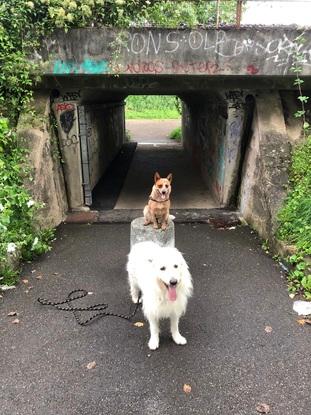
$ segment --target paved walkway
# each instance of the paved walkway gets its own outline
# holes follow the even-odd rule
[[[143,120],[126,120],[126,127],[129,131],[133,141],[144,144],[157,144],[155,145],[164,144],[175,145],[179,146],[180,144],[169,138],[170,133],[176,128],[181,126],[181,119],[161,120]]]
[[[217,206],[201,177],[200,173],[193,164],[181,146],[175,147],[162,146],[155,148],[150,145],[145,145],[138,144],[136,151],[119,197],[114,209],[143,209],[148,200],[154,182],[153,180],[154,174],[157,170],[161,175],[166,177],[169,173],[173,173],[173,178],[171,200],[171,206],[175,209],[198,209],[215,208]]]
[[[113,310],[127,313],[130,304],[125,268],[126,256],[129,249],[129,225],[64,225],[59,228],[53,250],[36,262],[26,265],[22,274],[29,283],[20,283],[17,289],[6,293],[1,301],[0,328],[1,373],[0,378],[0,413],[12,415],[202,415],[255,415],[258,402],[270,405],[271,415],[310,415],[311,400],[310,389],[311,362],[310,357],[310,326],[298,326],[279,267],[261,250],[260,243],[247,227],[224,231],[211,229],[208,225],[188,225],[176,225],[176,242],[188,261],[194,280],[194,294],[186,314],[181,323],[181,329],[188,339],[188,346],[177,346],[169,339],[167,323],[163,325],[160,349],[152,353],[147,349],[148,329],[146,324],[140,328],[115,318],[102,319],[84,328],[77,325],[71,314],[40,306],[36,301],[36,297],[62,298],[71,290],[81,287],[95,294],[87,297],[87,303],[108,302]],[[6,316],[10,311],[18,311],[19,324],[12,324],[13,317]],[[190,384],[193,390],[188,395],[183,392],[183,384]],[[95,362],[93,369],[87,369],[87,364]],[[269,334],[265,330],[267,325],[273,329]],[[144,321],[139,313],[136,320]]]

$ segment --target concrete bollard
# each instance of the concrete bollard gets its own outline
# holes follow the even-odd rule
[[[131,248],[135,244],[140,242],[149,241],[155,242],[161,246],[165,246],[174,247],[175,245],[175,230],[174,223],[170,218],[169,220],[167,229],[163,232],[161,229],[155,230],[152,225],[144,226],[144,217],[139,217],[131,222],[130,240]]]

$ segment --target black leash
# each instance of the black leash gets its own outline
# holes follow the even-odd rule
[[[130,321],[135,315],[139,307],[140,303],[140,296],[135,306],[134,311],[129,313],[128,315],[115,313],[108,311],[104,311],[108,308],[108,304],[103,303],[99,304],[92,305],[85,307],[74,307],[70,304],[74,301],[85,297],[89,294],[86,290],[82,289],[78,289],[70,292],[67,296],[65,300],[57,302],[51,301],[47,299],[42,298],[38,298],[38,302],[42,305],[48,306],[52,306],[57,309],[63,311],[68,311],[72,312],[78,324],[82,326],[85,326],[89,324],[95,319],[102,317],[108,316],[112,316],[124,319]],[[96,311],[100,311],[89,318],[89,319],[82,321],[78,313],[88,311],[86,312]],[[70,305],[66,307],[61,307],[66,304]],[[72,296],[77,293],[79,295]]]

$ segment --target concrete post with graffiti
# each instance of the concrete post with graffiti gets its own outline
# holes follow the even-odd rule
[[[79,131],[77,105],[77,101],[64,101],[62,97],[58,97],[53,104],[53,108],[57,122],[58,127],[59,143],[63,163],[64,173],[67,190],[67,195],[69,207],[72,209],[84,208],[84,198],[82,185],[81,162],[81,153],[79,135]]]

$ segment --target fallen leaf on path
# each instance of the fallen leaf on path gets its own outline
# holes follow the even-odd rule
[[[19,314],[15,311],[12,311],[8,313],[7,316],[16,316]]]
[[[270,412],[270,408],[268,404],[265,403],[261,403],[256,406],[256,411],[263,414],[266,414]]]
[[[96,367],[96,363],[97,362],[93,361],[89,363],[88,363],[86,367],[87,367],[88,370],[93,369]]]
[[[13,285],[12,286],[4,285],[0,285],[0,290],[4,291],[12,289],[14,289],[17,287]]]
[[[134,326],[139,327],[143,327],[144,325],[144,323],[142,322],[137,321],[139,322],[134,323]]]
[[[266,334],[267,333],[271,333],[273,330],[271,326],[266,326],[265,329]]]
[[[27,279],[22,279],[22,281],[24,284],[28,284],[29,282],[29,280]]]
[[[20,320],[18,319],[16,319],[12,321],[12,324],[19,324],[20,322]]]
[[[291,299],[294,299],[296,295],[295,293],[290,293],[289,296]]]
[[[191,393],[192,389],[190,385],[189,384],[185,384],[184,383],[183,388],[184,393],[189,394]]]
[[[36,279],[41,280],[42,279],[42,275],[39,275],[35,277]]]

